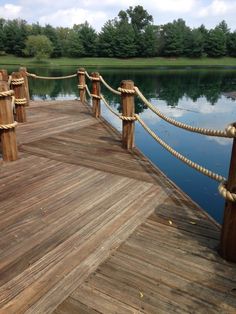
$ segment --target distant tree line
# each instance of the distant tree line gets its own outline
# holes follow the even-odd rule
[[[37,23],[33,24],[29,24],[25,21],[20,19],[8,20],[0,18],[0,56],[6,53],[18,56],[35,56],[39,59],[43,57],[49,56],[53,58],[60,57],[116,57],[120,58],[164,56],[169,57],[177,57],[181,56],[192,57],[198,57],[207,56],[212,57],[231,56],[236,57],[236,31],[231,32],[224,20],[214,28],[209,30],[203,25],[197,28],[193,28],[188,27],[183,19],[174,20],[173,22],[162,25],[153,25],[153,18],[141,5],[130,7],[126,11],[121,10],[116,18],[106,22],[98,34],[93,27],[86,22],[82,24],[75,24],[72,28],[60,27],[53,27],[49,24],[42,26]]]

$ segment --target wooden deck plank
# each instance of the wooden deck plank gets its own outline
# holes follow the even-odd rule
[[[103,120],[93,118],[89,108],[76,101],[64,101],[42,102],[33,102],[27,110],[28,122],[17,129],[18,142],[20,146],[20,159],[11,163],[0,163],[0,215],[0,313],[92,313],[189,313],[194,311],[201,313],[230,313],[236,309],[235,298],[235,266],[224,261],[217,255],[216,248],[219,237],[219,228],[209,219],[203,211],[157,169],[136,148],[131,152],[124,150],[121,146],[119,133]]]

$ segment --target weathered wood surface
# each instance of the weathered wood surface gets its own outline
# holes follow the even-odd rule
[[[1,188],[0,201],[0,313],[102,313],[183,313],[187,312],[214,313],[232,313],[236,310],[235,283],[236,266],[222,260],[216,253],[215,248],[219,239],[219,230],[192,201],[136,150],[128,152],[121,147],[121,136],[103,121],[93,118],[87,107],[77,101],[55,102],[36,102],[27,108],[28,122],[17,127],[17,136],[20,149],[20,159],[10,164],[0,163],[0,184]]]

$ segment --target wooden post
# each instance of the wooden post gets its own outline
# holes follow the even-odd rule
[[[2,80],[8,82],[8,78],[9,78],[7,70],[3,69],[0,69],[0,73],[2,76]]]
[[[222,229],[221,234],[220,248],[219,252],[222,257],[227,260],[232,262],[236,262],[236,202],[225,201],[224,217]],[[236,138],[234,138],[233,142],[229,172],[228,178],[227,189],[229,191],[232,193],[236,193]],[[236,128],[236,123],[234,125]]]
[[[11,80],[12,87],[14,91],[15,97],[15,101],[16,121],[18,122],[22,122],[20,123],[26,122],[26,111],[25,106],[27,102],[25,89],[24,84],[24,79],[21,74],[20,72],[13,72],[12,75],[12,82]]]
[[[78,84],[80,100],[83,104],[85,101],[85,86],[86,82],[85,75],[85,69],[83,68],[79,68],[78,72],[77,73],[78,80]]]
[[[92,94],[97,96],[98,97],[93,96],[92,101],[92,107],[93,113],[96,118],[99,118],[101,113],[100,100],[100,83],[99,76],[100,76],[98,72],[93,72],[91,76],[92,76],[93,80],[92,81]]]
[[[132,121],[127,121],[123,120],[122,123],[122,146],[127,149],[132,149],[134,146],[134,131],[135,125],[134,120]],[[125,116],[130,117],[134,117],[135,112],[134,101],[134,93],[126,93],[125,91],[121,91],[121,97],[122,115]],[[130,80],[125,80],[121,82],[121,89],[126,90],[133,90],[134,88],[134,82]]]
[[[27,72],[27,68],[23,67],[21,67],[20,66],[19,71],[23,77],[24,79],[24,83],[25,93],[27,101],[26,106],[29,106],[30,102],[29,86]]]
[[[17,159],[17,147],[16,138],[15,127],[11,127],[13,128],[1,129],[0,130],[0,135],[2,148],[2,152],[3,160],[6,161],[13,161]],[[14,119],[13,115],[12,106],[11,96],[1,96],[0,94],[0,125],[9,125],[14,123]],[[8,83],[5,81],[0,80],[0,93],[3,92],[9,91]],[[1,78],[3,76],[1,75],[0,75]]]

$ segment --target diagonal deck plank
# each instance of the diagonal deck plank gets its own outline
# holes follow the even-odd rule
[[[33,102],[27,110],[28,122],[17,127],[17,136],[20,152],[20,159],[11,163],[0,163],[0,215],[0,313],[103,313],[183,313],[188,312],[215,313],[219,311],[223,313],[230,313],[236,309],[234,290],[235,286],[235,266],[224,261],[216,254],[216,248],[219,237],[219,228],[207,217],[205,213],[155,167],[136,149],[129,153],[120,146],[120,134],[103,120],[93,118],[88,107],[76,101],[54,101],[52,102]]]

